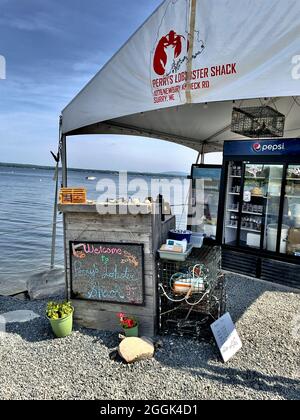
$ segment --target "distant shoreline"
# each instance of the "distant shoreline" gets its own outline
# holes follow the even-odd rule
[[[148,176],[156,176],[172,177],[170,178],[176,177],[180,177],[185,178],[189,175],[188,173],[178,172],[155,173],[149,172],[127,171],[127,173],[131,175]],[[0,163],[0,167],[4,167],[24,169],[31,169],[50,170],[54,170],[54,165],[53,167],[49,166],[36,165],[30,164],[6,163]],[[109,174],[113,174],[111,175],[117,174],[122,171],[112,170],[104,170],[88,169],[72,168],[68,168],[68,171],[81,172],[90,173]]]

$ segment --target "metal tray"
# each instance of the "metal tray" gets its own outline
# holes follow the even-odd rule
[[[163,251],[159,250],[158,252],[160,256],[161,259],[165,260],[174,261],[178,261],[183,262],[181,261],[186,261],[187,258],[191,253],[193,249],[193,245],[191,244],[189,244],[186,252],[184,253],[178,253],[170,251]]]

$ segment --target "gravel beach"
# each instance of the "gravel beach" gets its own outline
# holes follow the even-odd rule
[[[118,343],[117,334],[98,332],[82,329],[76,329],[71,336],[65,339],[54,339],[44,313],[46,301],[32,302],[0,297],[0,315],[13,311],[24,311],[23,316],[25,322],[14,322],[17,313],[10,315],[10,321],[7,325],[5,334],[0,334],[0,399],[148,399],[164,400],[173,399],[201,400],[206,399],[277,399],[300,400],[300,363],[299,358],[300,336],[300,295],[279,287],[249,279],[227,274],[228,303],[227,308],[237,325],[244,347],[228,364],[224,365],[221,361],[216,347],[189,339],[172,337],[163,337],[163,347],[155,354],[155,359],[130,365],[114,362],[109,359],[109,353]]]

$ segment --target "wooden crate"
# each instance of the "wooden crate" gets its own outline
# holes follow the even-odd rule
[[[60,204],[86,204],[87,200],[87,194],[86,189],[82,188],[61,188],[59,196],[59,200]]]

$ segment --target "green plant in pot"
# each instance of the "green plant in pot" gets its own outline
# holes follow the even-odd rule
[[[61,303],[59,302],[48,302],[46,314],[50,322],[53,331],[56,337],[61,338],[67,337],[71,334],[73,327],[73,317],[74,309],[71,303],[66,301]]]
[[[124,334],[127,337],[138,337],[139,333],[139,325],[137,319],[131,316],[127,316],[123,313],[118,313],[119,318],[121,327],[123,328]]]

